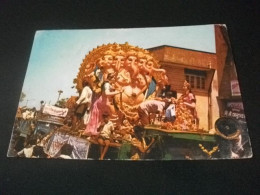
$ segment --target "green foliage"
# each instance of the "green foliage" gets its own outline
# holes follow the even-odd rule
[[[59,100],[55,105],[56,106],[63,108],[67,107],[66,106],[66,103],[68,99],[69,98],[63,98]]]

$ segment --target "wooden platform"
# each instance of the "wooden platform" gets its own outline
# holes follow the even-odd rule
[[[191,140],[201,141],[214,142],[216,141],[215,136],[217,135],[213,134],[210,134],[206,132],[202,131],[185,131],[171,130],[163,129],[158,126],[152,125],[147,125],[146,127],[145,125],[146,135],[147,136],[158,136],[156,135],[165,136],[170,136],[174,138],[184,139]]]

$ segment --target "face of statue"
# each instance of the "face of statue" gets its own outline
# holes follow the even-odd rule
[[[113,56],[111,55],[104,55],[103,60],[103,61],[107,66],[111,66],[111,65],[113,62]]]
[[[188,88],[185,84],[183,87],[183,92],[186,93],[190,90]]]
[[[143,69],[142,68],[146,65],[147,60],[143,58],[141,58],[140,60],[139,58],[138,64],[139,68]]]
[[[146,85],[146,82],[144,78],[141,74],[138,74],[136,78],[139,85],[144,86]]]
[[[154,64],[153,61],[149,61],[146,63],[146,67],[149,69],[152,69]]]
[[[103,68],[105,64],[104,58],[102,58],[104,57],[100,58],[97,60],[97,64],[101,67]]]
[[[168,77],[165,75],[161,75],[157,82],[164,86],[165,89],[165,85],[168,84]]]
[[[136,65],[137,57],[133,56],[128,56],[128,57],[125,62],[127,67],[135,66]]]
[[[114,64],[116,67],[123,67],[125,59],[125,57],[121,55],[117,55],[116,57],[115,55]]]

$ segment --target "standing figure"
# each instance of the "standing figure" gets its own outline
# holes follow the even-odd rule
[[[97,130],[100,124],[100,122],[102,118],[102,113],[108,113],[108,115],[111,115],[114,111],[114,106],[112,102],[114,95],[121,93],[118,91],[113,91],[113,89],[110,83],[111,82],[113,82],[114,76],[112,73],[108,74],[107,79],[103,84],[101,88],[102,88],[101,96],[97,99],[93,105],[93,106],[89,122],[84,132],[85,135],[97,135],[98,133],[98,131]]]
[[[73,116],[72,129],[73,130],[75,130],[77,125],[77,124],[87,111],[88,114],[90,111],[92,96],[93,93],[88,82],[87,81],[83,81],[83,87],[84,87],[81,93],[79,98],[76,102],[76,104],[75,115]]]
[[[183,88],[183,94],[179,99],[178,101],[183,102],[183,105],[189,110],[191,115],[192,115],[193,119],[193,121],[192,122],[196,124],[196,128],[198,131],[199,127],[199,118],[197,114],[196,107],[196,99],[194,94],[192,93],[190,84],[185,80]]]

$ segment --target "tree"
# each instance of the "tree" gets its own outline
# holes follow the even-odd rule
[[[62,108],[64,108],[66,107],[66,103],[68,99],[69,98],[63,98],[58,101],[56,101],[58,102],[54,105]]]
[[[20,97],[19,102],[25,101],[24,100],[26,96],[27,95],[23,92],[22,91]]]

